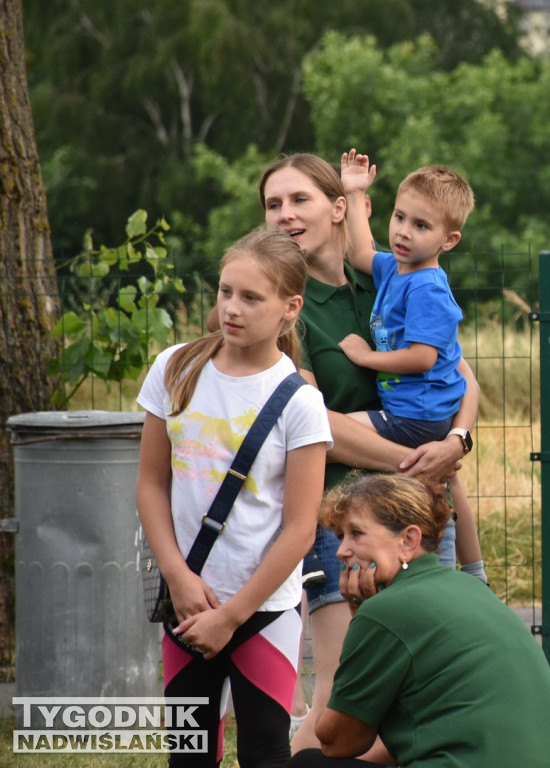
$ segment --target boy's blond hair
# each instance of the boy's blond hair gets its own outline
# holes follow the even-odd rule
[[[474,206],[474,194],[468,182],[456,172],[444,166],[438,165],[434,166],[424,166],[409,174],[401,183],[396,195],[406,191],[413,191],[424,196],[441,211],[450,230],[461,230]]]

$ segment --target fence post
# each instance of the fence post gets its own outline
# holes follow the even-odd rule
[[[542,574],[542,613],[541,626],[533,627],[534,633],[542,635],[542,648],[550,664],[550,397],[549,393],[550,379],[550,251],[544,251],[539,254],[539,288],[540,312],[532,313],[531,318],[540,322],[540,406],[541,440],[540,452],[532,455],[532,460],[541,460],[541,540]]]

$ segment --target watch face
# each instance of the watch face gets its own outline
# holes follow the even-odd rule
[[[464,440],[467,447],[468,451],[471,451],[473,447],[473,441],[471,435],[469,431],[465,431]]]

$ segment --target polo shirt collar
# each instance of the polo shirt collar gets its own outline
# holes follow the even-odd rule
[[[347,286],[335,286],[324,283],[312,277],[308,277],[306,285],[306,293],[308,297],[317,303],[321,304],[326,302],[338,291]],[[372,284],[370,276],[354,269],[348,261],[344,261],[344,271],[346,276],[353,287],[355,292],[357,284],[364,290],[372,290]]]
[[[443,566],[440,564],[438,555],[435,553],[427,553],[427,554],[413,560],[409,563],[409,567],[405,570],[401,569],[395,577],[392,583],[392,585],[400,581]]]

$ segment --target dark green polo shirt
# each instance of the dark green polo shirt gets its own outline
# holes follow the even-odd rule
[[[372,279],[369,275],[353,269],[349,263],[345,261],[344,267],[349,283],[338,288],[308,277],[304,299],[304,306],[301,313],[302,349],[302,367],[314,374],[318,386],[324,397],[326,408],[343,413],[380,408],[376,388],[376,371],[359,367],[352,363],[337,345],[349,333],[355,333],[370,341],[370,331],[369,326],[371,311],[376,293]],[[325,487],[331,487],[343,479],[349,468],[343,465],[327,464]]]
[[[550,760],[550,667],[539,645],[519,618],[477,578],[440,565],[436,554],[429,554],[412,561],[388,588],[363,603],[349,626],[328,707],[371,724],[377,724],[385,744],[403,768],[428,765],[432,768],[546,768]]]

